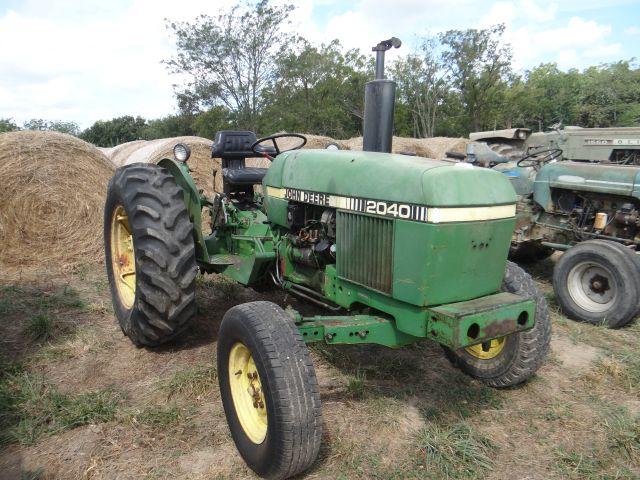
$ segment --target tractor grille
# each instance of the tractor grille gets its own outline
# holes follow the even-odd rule
[[[337,216],[336,227],[337,247],[337,272],[339,276],[346,279],[382,292],[391,293],[392,284],[393,220],[381,218],[377,218],[359,214],[347,213],[338,211]]]

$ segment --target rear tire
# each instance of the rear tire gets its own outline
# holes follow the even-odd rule
[[[598,325],[605,325],[610,328],[618,328],[630,322],[638,314],[638,299],[640,295],[640,271],[638,260],[635,254],[617,243],[605,240],[589,240],[572,247],[561,256],[554,269],[553,276],[553,285],[557,301],[564,313],[572,319]]]
[[[527,380],[539,369],[547,355],[549,349],[551,337],[551,324],[546,299],[538,290],[534,281],[523,269],[511,262],[507,262],[504,280],[502,286],[502,290],[536,300],[535,326],[529,330],[506,336],[488,343],[486,350],[483,345],[460,349],[455,351],[445,348],[445,352],[448,359],[465,373],[481,381],[489,386],[498,388],[514,386]]]
[[[250,468],[260,476],[272,479],[283,479],[298,474],[311,466],[318,454],[321,441],[321,402],[314,368],[307,348],[293,320],[278,306],[270,302],[259,301],[237,305],[225,313],[218,336],[217,353],[218,376],[223,406],[232,436],[239,452]]]
[[[165,169],[153,164],[133,164],[117,169],[109,183],[104,214],[104,234],[106,265],[115,313],[123,332],[137,346],[156,346],[174,338],[186,328],[196,312],[195,297],[195,279],[197,271],[193,235],[193,228],[184,203],[182,191],[173,178]],[[118,246],[117,237],[113,235],[114,231],[122,228],[121,224],[126,226],[122,234],[129,235],[129,252]],[[130,282],[123,282],[124,275],[128,275]],[[128,264],[128,271],[123,271],[123,264]]]

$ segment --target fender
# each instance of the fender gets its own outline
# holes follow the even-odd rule
[[[193,231],[196,253],[196,257],[199,262],[209,263],[209,255],[205,245],[205,240],[202,231],[202,221],[201,214],[203,206],[211,204],[205,197],[201,196],[192,177],[189,172],[189,168],[187,164],[164,158],[159,161],[158,165],[166,169],[172,175],[176,182],[183,190],[184,200],[190,219],[193,225]]]

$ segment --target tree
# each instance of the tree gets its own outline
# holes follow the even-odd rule
[[[42,119],[31,119],[23,124],[24,130],[47,131],[55,131],[72,135],[77,136],[80,132],[78,124],[71,121],[68,122],[64,121],[50,121]]]
[[[511,47],[503,44],[500,37],[504,34],[504,25],[500,24],[487,29],[450,30],[440,35],[439,39],[444,49],[442,55],[442,63],[447,66],[450,79],[454,88],[459,92],[462,103],[467,113],[467,127],[472,131],[477,131],[485,127],[493,126],[496,122],[496,105],[501,101],[507,86],[505,79],[511,71]]]
[[[144,129],[147,125],[146,120],[139,116],[135,117],[131,116],[124,116],[105,121],[99,120],[90,127],[81,133],[80,138],[97,146],[104,147],[111,147],[131,141],[141,139]]]
[[[438,115],[445,95],[449,88],[442,63],[437,54],[438,42],[433,38],[426,38],[422,43],[419,55],[410,55],[397,61],[392,69],[393,75],[398,84],[398,96],[401,103],[405,105],[410,113],[412,125],[412,137],[434,137]]]
[[[139,134],[142,139],[149,140],[181,136],[188,136],[196,134],[193,125],[195,116],[188,114],[179,114],[177,115],[170,115],[157,119],[149,120],[146,125],[141,128]]]
[[[10,132],[19,130],[19,128],[15,123],[12,118],[0,118],[0,133]]]
[[[181,108],[189,108],[192,114],[219,105],[225,106],[231,113],[240,127],[256,129],[260,112],[264,104],[264,90],[273,81],[277,57],[285,52],[292,38],[284,29],[293,5],[271,6],[268,0],[262,0],[255,4],[238,4],[229,11],[214,18],[206,15],[199,16],[193,23],[185,22],[170,23],[169,28],[174,32],[178,52],[176,56],[166,62],[173,73],[187,76],[191,79],[177,92]]]
[[[328,135],[341,138],[358,132],[362,121],[363,91],[366,78],[366,60],[356,49],[343,52],[337,39],[327,45],[314,46],[305,40],[299,40],[294,49],[278,59],[275,79],[265,95],[265,111],[260,123],[263,131],[297,131]]]

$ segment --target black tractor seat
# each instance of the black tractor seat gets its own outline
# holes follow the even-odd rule
[[[223,177],[230,185],[253,185],[261,183],[268,170],[267,168],[243,167],[245,168],[223,168]]]
[[[251,147],[257,140],[255,133],[250,131],[236,131],[226,130],[217,132],[212,147],[212,158],[220,158],[222,162],[222,169],[224,193],[232,195],[244,194],[252,196],[253,192],[253,185],[260,184],[268,169],[261,168],[245,167],[245,160],[263,153],[268,155],[275,156],[277,151],[273,147],[260,145],[256,148],[256,152],[252,151]]]

